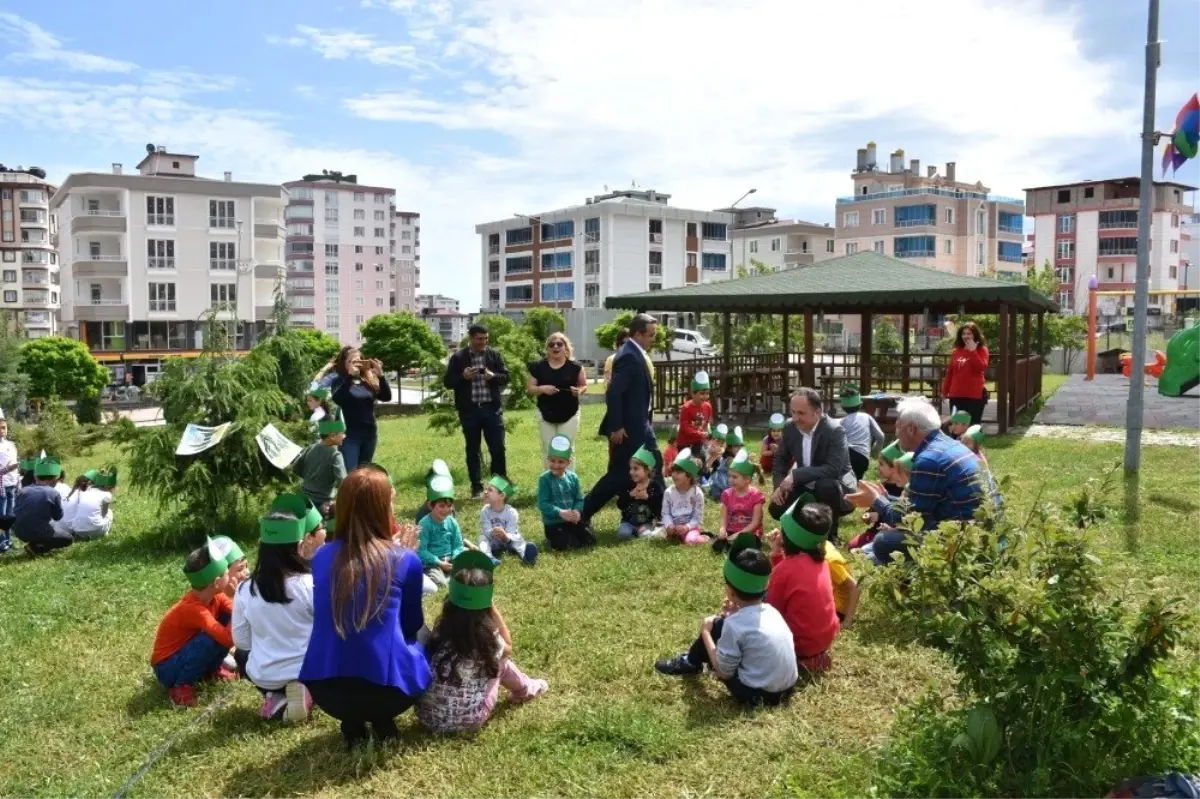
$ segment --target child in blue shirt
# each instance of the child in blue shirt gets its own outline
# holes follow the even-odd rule
[[[71,533],[55,529],[51,522],[62,520],[63,512],[60,493],[54,488],[62,469],[58,458],[50,456],[37,459],[34,469],[36,484],[23,488],[17,495],[11,530],[12,535],[24,543],[26,552],[31,555],[38,555],[71,545],[74,539]]]
[[[572,441],[568,438],[560,435],[554,437],[550,442],[547,460],[548,470],[541,475],[538,484],[538,508],[542,515],[547,547],[553,550],[579,549],[594,546],[596,540],[590,529],[581,521],[584,498],[577,474],[568,469],[573,453]]]
[[[418,525],[419,531],[417,553],[424,571],[423,595],[435,594],[439,588],[448,584],[453,558],[468,548],[463,539],[461,531],[453,515],[454,485],[449,477],[438,475],[428,482],[427,495],[430,513],[421,519]]]

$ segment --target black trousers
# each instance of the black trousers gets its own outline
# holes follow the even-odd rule
[[[574,523],[565,522],[553,525],[544,525],[547,548],[558,551],[587,548],[596,545],[596,539],[586,525],[582,522]]]
[[[348,741],[358,740],[366,737],[366,726],[369,722],[379,738],[395,737],[398,733],[393,719],[415,705],[416,699],[393,687],[380,685],[360,678],[350,677],[337,677],[305,682],[315,705],[340,722],[343,735]]]
[[[949,402],[951,406],[959,410],[968,412],[971,418],[970,425],[981,424],[984,409],[986,405],[986,401],[982,398],[949,397]]]
[[[847,489],[840,481],[824,478],[816,481],[811,487],[794,485],[790,494],[782,504],[770,503],[767,510],[773,519],[778,520],[804,493],[812,493],[817,502],[828,505],[831,509],[835,519],[853,512],[853,508],[846,512],[842,510],[842,502]],[[836,542],[836,524],[829,537],[830,542]]]
[[[490,459],[490,472],[494,475],[507,476],[504,421],[502,409],[499,403],[491,402],[464,410],[459,410],[459,418],[465,442],[467,465],[472,491],[482,490],[483,480],[481,460],[481,439],[486,441]]]
[[[41,554],[70,546],[74,542],[74,538],[70,533],[57,531],[47,528],[45,534],[30,540],[21,539],[26,549],[34,554]]]
[[[849,454],[850,463],[857,480],[861,481],[869,468],[870,464],[870,459],[856,450],[850,449]]]
[[[614,498],[629,489],[629,464],[634,453],[643,445],[653,453],[658,467],[654,469],[651,478],[662,491],[664,487],[662,468],[662,457],[652,428],[647,423],[638,435],[630,434],[618,445],[609,445],[609,461],[607,471],[597,482],[586,496],[582,513],[582,522],[587,525],[593,516],[601,510]]]
[[[734,699],[743,704],[753,706],[777,706],[788,700],[794,692],[794,687],[781,692],[771,692],[748,686],[741,682],[735,674],[724,682]],[[695,665],[712,667],[703,638],[699,635],[687,652],[688,660]],[[712,634],[714,642],[719,641],[723,626],[723,619],[718,619],[713,623]]]

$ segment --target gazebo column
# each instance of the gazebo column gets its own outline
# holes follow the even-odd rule
[[[1022,348],[1022,355],[1026,357],[1031,355],[1032,316],[1027,310],[1023,315]]]
[[[999,433],[1004,434],[1008,429],[1009,387],[1008,370],[1008,363],[1013,357],[1008,333],[1010,313],[1008,303],[1000,303],[998,325],[999,337],[998,346],[999,361],[996,371],[996,387],[997,417]]]
[[[1015,426],[1017,409],[1020,399],[1017,395],[1017,362],[1020,356],[1020,349],[1018,335],[1018,314],[1009,312],[1009,321],[1010,358],[1007,363],[1009,389],[1011,393],[1011,400],[1009,404],[1009,423]]]
[[[901,332],[902,342],[902,393],[908,394],[910,387],[910,321],[911,317],[909,313],[902,314],[902,328]]]
[[[732,385],[731,366],[732,339],[731,318],[730,312],[724,312],[722,317],[724,332],[722,358],[722,368],[723,374],[721,382],[721,394],[724,401],[724,408],[726,413],[730,412],[731,395],[730,390]]]
[[[789,314],[783,312],[781,320],[783,367],[784,371],[782,376],[783,396],[785,399],[790,393],[790,367],[789,334]]]
[[[803,344],[804,350],[801,376],[803,385],[808,387],[817,388],[815,378],[814,316],[812,311],[804,311],[804,335]]]
[[[1037,338],[1039,354],[1045,350],[1045,316],[1044,312],[1039,312],[1037,316],[1037,321],[1038,329]]]
[[[871,392],[871,355],[873,343],[873,315],[869,312],[865,312],[861,314],[860,361],[860,392],[865,395]]]

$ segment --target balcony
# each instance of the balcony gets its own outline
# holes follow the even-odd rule
[[[91,232],[126,232],[126,220],[125,213],[118,209],[95,209],[81,212],[77,215],[73,216],[71,222],[71,234]]]
[[[49,203],[49,197],[47,192],[43,190],[22,190],[16,193],[19,206],[47,206]]]
[[[72,269],[74,278],[95,277],[125,277],[128,273],[128,265],[126,257],[121,255],[102,255],[79,255],[73,262]]]
[[[267,320],[272,318],[274,313],[274,305],[268,305],[264,306],[260,305],[254,307],[255,316],[255,320]]]
[[[1004,225],[998,224],[997,229],[999,233],[1019,234],[1023,234],[1023,226]]]
[[[284,272],[284,262],[278,259],[268,259],[268,260],[256,262],[254,269],[255,278],[276,279]]]
[[[106,298],[76,297],[74,304],[74,314],[76,319],[82,321],[122,321],[128,319],[129,309],[124,300],[117,298]]]
[[[285,238],[286,234],[286,229],[281,221],[276,219],[256,219],[254,222],[254,238],[271,239]]]
[[[1137,247],[1122,247],[1100,250],[1097,254],[1098,258],[1136,256],[1137,252]]]
[[[1001,254],[997,256],[999,261],[1009,263],[1021,263],[1023,259],[1023,254],[1018,254],[1014,255],[1010,254]]]
[[[913,258],[936,257],[937,253],[936,249],[920,249],[916,250],[910,250],[902,252],[896,252],[893,257],[902,258]]]
[[[25,327],[40,328],[47,328],[52,327],[52,317],[51,313],[44,311],[26,311],[24,318]]]
[[[22,300],[23,304],[33,306],[50,306],[51,304],[49,291],[41,289],[27,289],[22,292]]]
[[[810,265],[814,263],[814,253],[797,250],[791,250],[784,253],[784,261],[785,265],[791,266]]]

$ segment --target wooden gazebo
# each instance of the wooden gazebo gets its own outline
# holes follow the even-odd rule
[[[671,414],[683,403],[692,373],[706,369],[714,379],[714,395],[726,408],[751,407],[750,399],[783,402],[795,385],[818,387],[832,407],[840,384],[856,381],[865,396],[878,391],[923,394],[938,404],[947,355],[911,353],[909,326],[913,316],[938,313],[997,314],[1001,340],[988,342],[992,357],[989,375],[995,380],[995,416],[987,419],[1003,433],[1040,394],[1043,360],[1031,347],[1034,315],[1038,343],[1044,339],[1044,313],[1059,311],[1055,303],[1026,285],[966,276],[931,269],[869,251],[768,275],[692,285],[668,290],[609,297],[604,304],[609,308],[651,312],[722,313],[723,351],[718,357],[656,362],[654,412]],[[782,351],[733,356],[731,330],[735,314],[782,315]],[[816,353],[814,343],[813,318],[819,314],[861,315],[861,347],[858,353]],[[897,354],[873,352],[873,317],[882,315],[902,317],[902,351]],[[794,354],[789,346],[789,318],[795,314],[804,317],[802,351]]]

